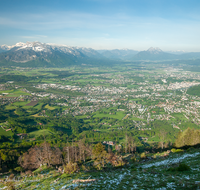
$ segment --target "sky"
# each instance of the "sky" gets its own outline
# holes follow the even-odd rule
[[[6,44],[12,45],[18,42],[37,41],[44,43],[65,44],[63,45],[85,47],[97,49],[121,49],[125,48],[142,51],[152,47],[158,47],[165,51],[174,51],[181,50],[193,52],[200,52],[200,0],[47,0],[0,0],[0,45]]]

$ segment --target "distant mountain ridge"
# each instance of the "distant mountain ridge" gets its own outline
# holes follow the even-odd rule
[[[148,49],[149,50],[139,52],[139,53],[132,57],[133,60],[149,60],[153,61],[158,60],[165,60],[174,59],[178,59],[178,56],[174,54],[164,52],[159,48],[154,48],[152,47]]]
[[[177,60],[200,59],[200,52],[182,53],[171,53],[162,51],[160,48],[154,48],[152,47],[145,51],[139,51],[127,49],[101,50],[95,50],[91,48],[79,47],[74,47],[63,45],[57,45],[48,43],[34,42],[28,42],[24,43],[20,42],[14,45],[10,46],[4,45],[0,46],[0,66],[8,65],[9,66],[23,66],[27,67],[31,66],[42,67],[63,67],[71,65],[79,65],[83,64],[90,65],[104,65],[120,63],[120,61],[154,61]]]
[[[155,47],[157,48],[151,47],[148,50],[144,51],[140,51],[125,49],[106,50],[102,51],[102,50],[97,51],[100,53],[105,57],[110,58],[108,59],[118,60],[137,61],[157,61],[172,60],[176,60],[200,59],[200,52],[191,52],[187,53],[183,51],[165,52],[160,49],[161,48]]]
[[[181,53],[172,53],[164,52],[159,48],[154,48],[152,47],[145,51],[142,51],[132,57],[132,60],[141,60],[148,61],[146,60],[155,61],[173,60],[182,60],[195,59],[199,59],[200,57],[200,52]]]
[[[0,65],[4,64],[15,65],[22,65],[22,64],[19,63],[28,63],[23,65],[30,66],[32,65],[30,64],[40,66],[40,62],[42,66],[64,66],[89,63],[90,64],[97,59],[99,60],[104,59],[106,59],[99,53],[93,49],[91,48],[77,47],[73,47],[62,45],[57,45],[45,43],[37,42],[28,42],[24,43],[20,42],[12,46],[8,46],[4,45],[0,48],[4,50],[4,51],[0,53]]]
[[[115,50],[111,50],[97,51],[99,52],[105,57],[110,59],[117,60],[130,60],[132,56],[137,54],[139,51],[127,49],[113,49]]]
[[[47,43],[35,42],[30,42],[22,43],[24,42],[19,42],[12,46],[2,45],[1,48],[2,49],[6,50],[4,51],[12,50],[16,51],[25,50],[32,50],[36,52],[52,52],[53,50],[58,51],[65,53],[71,54],[75,56],[76,54],[77,56],[80,55],[82,53],[90,57],[94,57],[92,56],[98,57],[102,57],[99,53],[91,48],[77,47],[72,47],[64,45],[56,45]]]

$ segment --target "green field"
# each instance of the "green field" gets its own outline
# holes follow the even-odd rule
[[[39,103],[34,106],[26,106],[27,104],[31,102],[32,101],[17,101],[19,102],[15,102],[11,104],[6,106],[6,109],[10,110],[17,109],[17,107],[22,107],[24,109],[28,111],[30,108],[36,108],[34,109],[40,110],[43,104],[44,103]]]
[[[42,108],[43,104],[44,103],[39,103],[35,106],[33,107],[37,109],[40,110]]]
[[[170,120],[175,120],[184,121],[188,121],[188,119],[186,119],[186,117],[181,113],[172,113],[171,116],[175,117],[175,119],[173,118]]]
[[[35,138],[41,135],[43,136],[44,134],[46,136],[54,134],[54,133],[47,129],[42,129],[44,130],[40,130],[34,131],[29,133],[30,138]]]
[[[31,101],[20,101],[20,102],[14,102],[13,105],[15,105],[15,106],[21,106],[23,107],[26,108],[27,106],[25,106],[26,104],[30,103]],[[24,106],[25,106],[25,107]],[[28,106],[29,107],[29,106]]]
[[[30,94],[19,89],[12,89],[14,90],[10,90],[0,91],[0,94],[6,93],[10,93],[9,94],[5,96],[8,97],[18,97],[22,95],[30,95]]]
[[[7,131],[7,133],[4,129],[3,130],[1,126],[0,129],[0,135],[9,136],[11,136],[13,134],[12,131]]]
[[[54,110],[55,108],[48,105],[46,105],[45,108],[50,110]]]
[[[136,121],[145,121],[147,120],[135,117],[131,116],[133,117],[129,116],[129,119]]]
[[[122,111],[118,111],[118,112],[115,113],[117,114],[111,114],[107,113],[107,114],[96,112],[98,113],[93,116],[93,117],[97,117],[102,118],[104,117],[117,119],[122,120],[124,117],[125,116],[127,115]]]
[[[16,109],[16,106],[14,106],[11,104],[4,107],[8,110],[11,110]]]

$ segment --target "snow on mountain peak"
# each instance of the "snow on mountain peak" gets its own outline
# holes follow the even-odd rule
[[[25,43],[21,42],[16,43],[13,47],[20,47],[25,45]]]
[[[47,52],[51,53],[54,51],[58,51],[62,53],[70,54],[74,56],[84,56],[82,55],[91,56],[99,56],[99,54],[91,48],[79,47],[73,47],[65,45],[52,44],[48,43],[43,43],[36,41],[34,42],[25,42],[27,43],[20,42],[12,46],[9,46],[9,50],[13,48],[16,48],[13,50],[17,51],[24,50],[29,51],[31,50],[37,52]]]
[[[146,51],[155,52],[161,52],[163,51],[159,48],[157,47],[155,48],[151,47]]]
[[[21,49],[31,49],[35,51],[44,51],[45,49],[43,46],[44,44],[40,42],[28,42],[24,43],[20,42],[21,43],[17,43],[15,46],[15,47],[19,47],[16,51],[20,50]]]
[[[5,44],[3,45],[1,45],[0,48],[4,50],[9,50],[10,48],[11,47]]]

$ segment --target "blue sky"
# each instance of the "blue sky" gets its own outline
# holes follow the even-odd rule
[[[0,0],[0,45],[5,44],[12,45],[18,42],[35,41],[39,41],[45,43],[63,44],[73,46],[90,47],[96,49],[119,49],[126,48],[138,50],[145,50],[151,47],[158,47],[165,51],[185,50],[186,51],[200,51],[200,0],[54,0]]]

